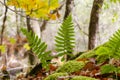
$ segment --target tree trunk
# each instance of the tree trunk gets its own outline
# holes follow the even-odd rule
[[[72,9],[72,7],[74,0],[66,0],[65,11],[64,18],[65,20],[70,13],[71,13]]]
[[[7,19],[7,15],[8,9],[6,5],[5,7],[5,11],[3,21],[1,33],[1,38],[0,45],[4,44],[3,43],[3,40],[5,28],[5,23]],[[5,1],[6,0],[4,0],[4,4],[6,4]],[[0,57],[1,55],[1,50],[0,52]]]
[[[31,49],[26,52],[28,52],[29,60],[30,65],[34,65],[34,62],[35,58]],[[27,26],[28,31],[32,31],[33,32],[30,22],[30,17],[28,16],[26,16],[26,20]]]
[[[27,27],[28,31],[33,31],[31,27],[30,20],[30,18],[27,14],[26,19]]]
[[[88,49],[90,50],[94,48],[95,47],[96,35],[97,32],[99,28],[99,14],[101,10],[104,0],[94,0],[92,9],[90,18],[89,29],[89,36]]]
[[[19,39],[20,37],[20,27],[18,23],[19,23],[18,20],[19,22],[18,17],[17,10],[15,6],[15,8],[16,16],[15,14],[16,18],[16,28],[17,26],[16,31],[16,35]]]
[[[44,36],[42,35],[44,30],[46,29],[47,22],[48,21],[44,20],[41,25],[40,27],[41,37],[42,38]]]

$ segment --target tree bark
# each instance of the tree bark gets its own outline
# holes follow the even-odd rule
[[[35,58],[33,54],[32,49],[31,49],[27,51],[29,57],[29,61],[30,65],[34,65],[34,62]],[[30,18],[27,14],[26,19],[27,27],[28,31],[32,31],[33,32],[30,22]]]
[[[5,28],[5,24],[7,19],[7,15],[8,9],[6,5],[5,7],[5,11],[3,21],[1,33],[1,40],[0,45],[4,44],[3,43],[3,40]],[[6,4],[5,1],[6,0],[4,0],[4,4]],[[0,52],[0,57],[1,55],[1,50]]]
[[[89,29],[89,34],[88,47],[89,50],[93,49],[95,47],[96,35],[97,32],[99,28],[99,14],[102,8],[102,7],[104,0],[94,0],[92,9],[90,18]]]
[[[72,9],[72,7],[74,0],[66,0],[65,11],[64,18],[65,20],[70,13],[71,13]]]
[[[33,31],[30,23],[30,18],[27,14],[26,19],[27,27],[28,31]]]
[[[46,29],[47,22],[48,21],[44,20],[41,25],[40,27],[41,37],[42,38],[44,36],[42,35],[44,30]]]
[[[18,21],[18,16],[16,6],[15,8],[16,16],[15,14],[16,18],[16,28],[17,26],[16,31],[16,35],[19,39],[20,37],[20,27],[18,23],[19,19]]]

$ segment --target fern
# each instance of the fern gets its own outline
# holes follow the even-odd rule
[[[34,35],[36,34],[31,31],[29,32],[25,29],[23,28],[21,29],[24,35],[26,35],[28,42],[32,50],[36,55],[42,64],[42,65],[44,68],[48,68],[49,64],[48,63],[50,62],[47,62],[53,58],[51,57],[50,56],[49,54],[51,53],[51,51],[47,51],[46,53],[47,46],[45,42],[42,42],[40,38],[39,39],[37,35]]]
[[[66,20],[62,23],[61,27],[60,27],[56,37],[55,36],[55,40],[56,44],[55,43],[56,47],[57,52],[58,50],[59,56],[65,55],[63,54],[72,55],[71,53],[73,52],[73,49],[75,45],[75,41],[74,34],[75,36],[74,29],[74,28],[72,20],[72,16],[70,16],[72,15],[68,16]]]
[[[104,65],[100,68],[101,74],[112,73],[117,72],[117,68],[113,65],[109,64],[105,64],[107,65]]]
[[[96,54],[98,55],[97,59],[102,59],[103,55],[105,59],[106,57],[106,59],[104,60],[113,58],[120,59],[120,29],[117,31],[116,31],[106,44],[103,46],[102,46],[96,50]]]
[[[113,55],[111,56],[115,56],[113,57],[120,59],[120,28],[119,30],[114,33],[116,34],[112,34],[114,35],[110,38],[109,43],[110,50],[111,48],[112,50]]]

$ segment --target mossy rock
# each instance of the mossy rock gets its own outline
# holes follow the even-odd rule
[[[106,47],[108,44],[108,42],[103,43],[105,44],[100,45],[97,47],[93,49],[83,53],[78,57],[74,60],[85,58],[90,58],[98,56],[96,54],[96,50],[97,50],[102,47]]]
[[[85,66],[85,62],[79,61],[81,62],[77,61],[69,61],[67,62],[58,68],[56,71],[57,72],[70,73],[77,71],[78,71],[84,67]]]
[[[94,78],[83,76],[76,76],[71,79],[69,80],[99,80]]]
[[[69,74],[65,73],[55,73],[48,76],[48,77],[43,80],[56,80],[61,76],[67,76]]]
[[[86,58],[90,58],[96,56],[95,51],[96,50],[91,50],[82,54],[78,57],[77,56],[76,60],[79,59]]]

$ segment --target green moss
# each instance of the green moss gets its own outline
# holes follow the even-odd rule
[[[83,76],[76,76],[71,79],[69,80],[99,80],[94,78]]]
[[[48,76],[48,77],[43,80],[57,80],[58,77],[63,76],[67,76],[69,74],[65,73],[55,73]]]
[[[77,56],[76,61],[77,59],[86,58],[90,58],[95,56],[96,54],[95,55],[95,50],[91,50],[82,54],[78,57]]]
[[[91,50],[81,54],[80,56],[75,59],[79,59],[86,58],[96,57],[97,55],[96,54],[96,50],[100,49],[99,48],[108,46],[108,42],[103,43],[105,44],[100,45],[94,49]]]
[[[64,72],[71,73],[79,70],[84,67],[85,63],[85,62],[80,61],[82,62],[74,61],[69,61],[67,62],[57,69],[56,72]]]

